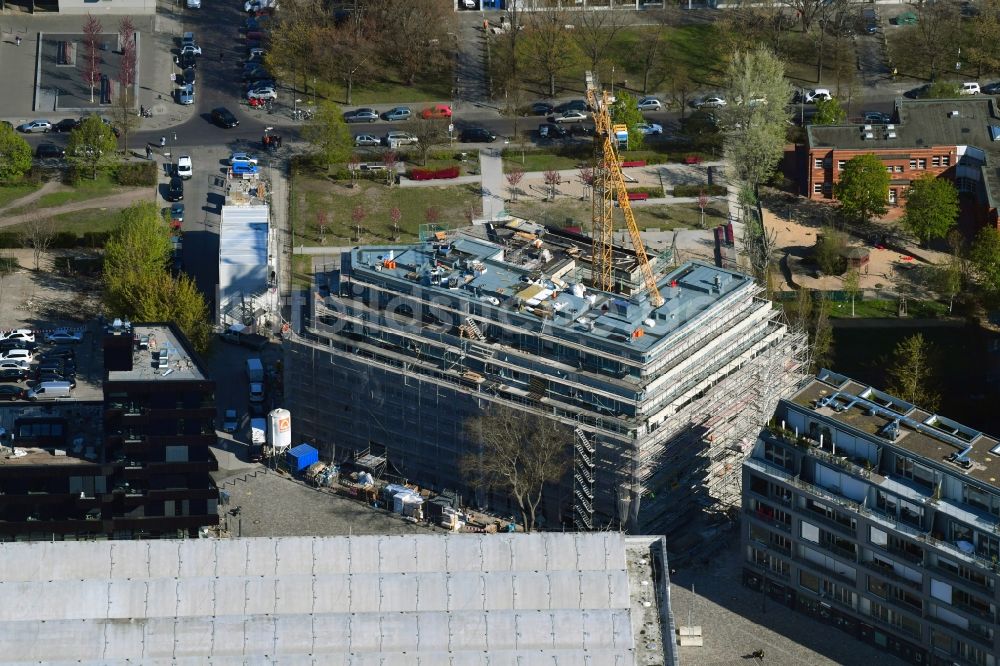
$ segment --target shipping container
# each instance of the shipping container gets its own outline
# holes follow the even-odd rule
[[[318,450],[307,444],[300,444],[289,450],[286,455],[286,460],[290,471],[294,474],[296,474],[307,468],[314,463],[318,462],[319,457]]]

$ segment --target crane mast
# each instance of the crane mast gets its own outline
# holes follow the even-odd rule
[[[595,147],[598,152],[592,191],[592,254],[593,258],[592,286],[603,291],[612,292],[614,286],[612,253],[614,222],[613,212],[615,199],[623,212],[633,248],[636,252],[650,302],[657,308],[665,302],[659,292],[654,275],[631,208],[626,185],[622,172],[615,133],[610,114],[610,104],[612,100],[607,91],[599,91],[592,73],[587,72],[587,100],[595,122]]]

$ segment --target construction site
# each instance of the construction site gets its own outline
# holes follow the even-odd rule
[[[296,415],[292,438],[315,443],[325,458],[409,480],[434,490],[457,489],[470,505],[499,513],[514,512],[508,498],[472,489],[460,471],[459,461],[482,446],[466,433],[465,422],[497,403],[564,423],[574,464],[561,483],[547,487],[539,510],[545,526],[589,530],[621,527],[635,532],[671,534],[705,512],[723,515],[740,504],[740,464],[780,398],[792,392],[809,367],[804,336],[789,330],[750,275],[699,262],[674,265],[671,252],[648,257],[631,213],[605,96],[591,83],[588,95],[597,126],[599,166],[595,171],[593,228],[589,237],[509,217],[458,231],[430,233],[417,244],[355,248],[342,254],[340,262],[317,271],[303,325],[285,339],[286,406]],[[613,245],[614,215],[621,212],[633,246]]]

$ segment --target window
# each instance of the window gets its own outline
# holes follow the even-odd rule
[[[868,576],[868,585],[867,587],[868,591],[877,596],[884,599],[888,598],[889,590],[888,584],[871,576]]]
[[[970,505],[996,515],[1000,515],[1000,497],[987,492],[971,485],[963,485],[963,501]]]
[[[911,170],[917,168],[917,160],[915,159],[910,159],[909,162],[909,167]]]
[[[877,490],[876,505],[878,509],[892,517],[895,518],[897,514],[897,498],[893,495],[883,492],[885,491]]]
[[[763,496],[767,496],[768,481],[756,475],[751,474],[750,479],[750,490],[753,492]]]
[[[899,505],[899,517],[900,521],[916,527],[922,527],[924,511],[924,508],[905,500],[900,500]]]
[[[800,570],[799,575],[799,582],[802,587],[818,594],[820,589],[820,581],[819,577],[804,570]]]
[[[888,173],[892,173],[893,172],[893,168],[891,165],[887,165],[885,168]]]
[[[815,159],[814,160],[814,168],[819,169],[823,168],[823,159],[821,158],[817,158]]]
[[[894,168],[894,172],[897,173],[902,173],[904,169],[902,165],[895,165]]]
[[[895,473],[905,478],[910,479],[927,488],[932,489],[934,485],[934,474],[931,469],[916,463],[913,460],[901,455],[897,455],[895,459],[895,465],[894,469]]]
[[[887,533],[873,526],[870,526],[870,539],[871,543],[883,547],[887,547]]]
[[[800,532],[802,538],[815,543],[819,543],[819,531],[818,527],[803,520],[800,525]]]
[[[897,600],[913,608],[918,612],[922,612],[922,602],[920,598],[905,589],[898,587],[892,587],[892,597]]]
[[[891,205],[897,203],[897,190],[894,188],[890,188],[888,198]]]
[[[973,533],[972,529],[956,521],[951,521],[950,526],[950,536],[949,540],[953,542],[963,541],[972,544],[973,542]]]
[[[932,167],[940,167],[941,165],[939,156],[932,156],[932,163],[931,161]]]
[[[996,663],[994,655],[988,655],[986,651],[973,646],[956,639],[955,642],[958,648],[958,653],[962,658],[979,666],[991,666]]]
[[[814,183],[814,187],[813,192],[816,193],[822,193],[823,189],[823,184],[818,182]]]
[[[921,158],[917,160],[918,162],[918,168],[921,169],[926,169],[927,165],[926,159],[925,158]]]
[[[950,637],[938,630],[932,629],[931,632],[931,640],[933,647],[943,651],[946,653],[950,653],[952,648],[952,640]]]
[[[846,162],[845,160],[839,160],[838,163],[838,170],[842,170],[845,168]]]
[[[941,161],[942,166],[946,167],[950,166],[950,156],[942,156]]]
[[[765,459],[785,469],[791,470],[793,468],[794,460],[792,452],[782,446],[769,442],[765,442],[764,447],[764,455]]]
[[[996,538],[987,536],[979,532],[976,551],[979,556],[989,559],[1000,559],[1000,541]]]

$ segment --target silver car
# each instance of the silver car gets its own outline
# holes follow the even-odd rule
[[[396,107],[391,109],[384,114],[384,120],[391,121],[406,120],[410,118],[412,114],[411,110],[407,107]]]
[[[50,121],[46,120],[34,120],[36,121],[31,121],[18,126],[18,130],[24,133],[49,133],[52,129],[52,125]]]
[[[381,145],[381,140],[377,137],[367,134],[363,134],[355,136],[355,146],[360,147],[372,147]]]
[[[418,138],[406,132],[398,131],[390,131],[385,138],[385,143],[391,147],[395,145],[412,145],[418,143]]]
[[[194,103],[194,86],[191,84],[187,84],[177,89],[177,99],[179,104],[184,105],[190,105]]]

